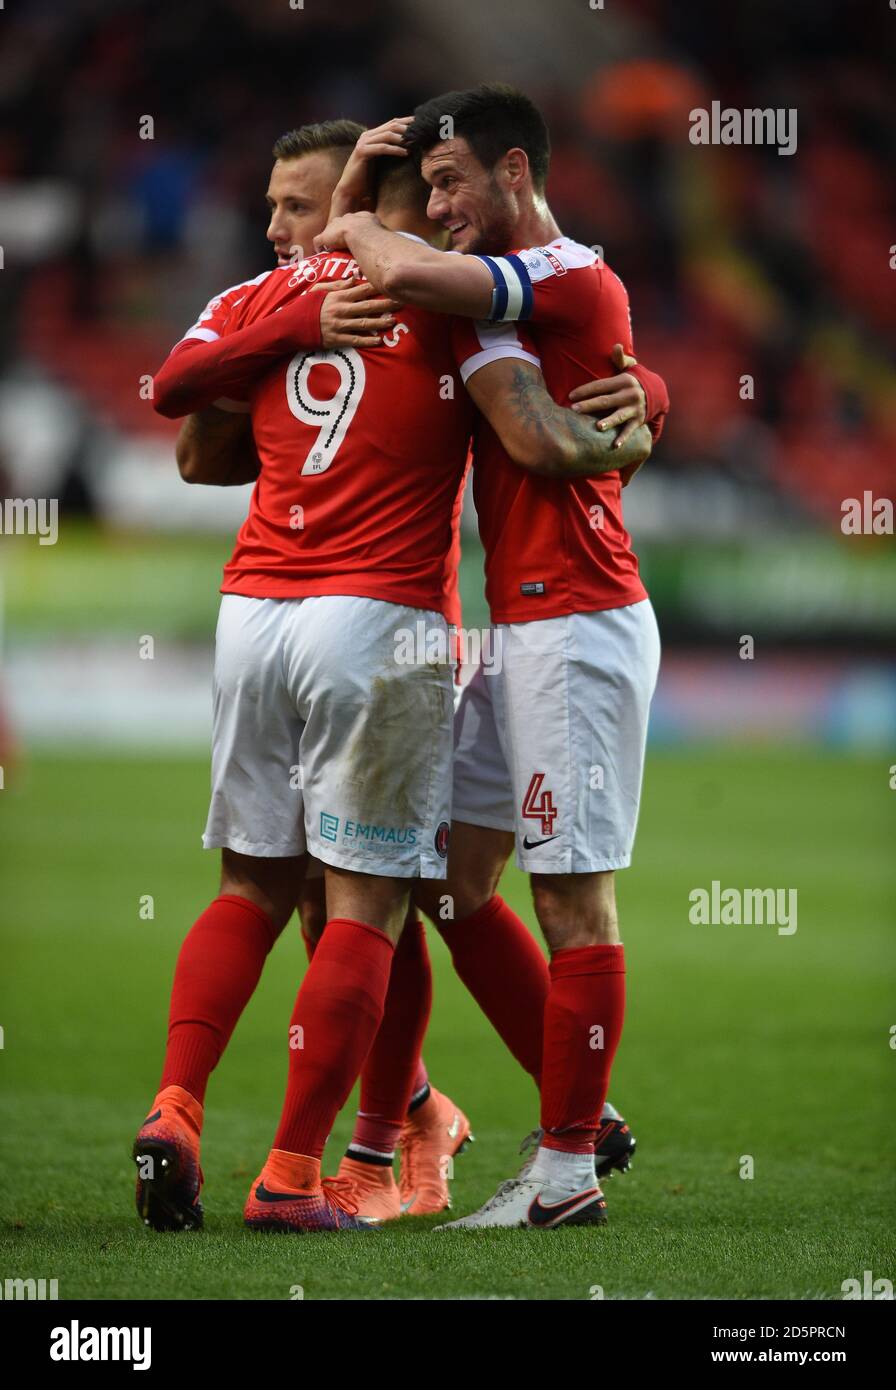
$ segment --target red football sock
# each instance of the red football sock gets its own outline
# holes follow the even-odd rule
[[[421,1055],[418,1064],[412,1088],[411,1099],[412,1104],[417,1098],[424,1099],[424,1093],[428,1091],[429,1087],[429,1081],[427,1068]]]
[[[362,1069],[359,1109],[349,1149],[351,1156],[363,1158],[365,1150],[386,1155],[394,1152],[411,1098],[417,1086],[421,1047],[431,1011],[432,993],[432,975],[423,923],[419,919],[406,925],[394,953],[382,1022]]]
[[[181,946],[172,988],[167,1049],[159,1090],[177,1084],[203,1104],[208,1077],[218,1061],[249,998],[256,988],[266,957],[279,934],[270,919],[258,906],[237,895],[222,895],[213,901],[192,927]]]
[[[544,1013],[544,1066],[541,1092],[544,1147],[582,1154],[591,1150],[609,1085],[610,1070],[622,1031],[625,1000],[625,971],[623,946],[605,944],[557,951],[550,964],[551,987]]]
[[[455,970],[515,1058],[539,1085],[542,1076],[543,1014],[550,984],[547,964],[537,943],[520,918],[496,895],[469,917],[453,923],[435,922],[450,951]]]
[[[328,921],[299,990],[291,1021],[289,1067],[286,1097],[273,1148],[319,1160],[338,1112],[350,1094],[382,1020],[393,956],[393,943],[377,927],[339,918]]]

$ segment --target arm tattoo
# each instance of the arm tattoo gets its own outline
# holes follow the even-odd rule
[[[577,466],[569,470],[569,476],[584,475],[593,476],[622,466],[630,460],[622,455],[627,451],[613,451],[614,432],[599,432],[591,419],[557,405],[548,393],[541,372],[527,364],[517,363],[514,368],[510,398],[514,414],[524,429],[546,443],[559,437],[573,446]]]

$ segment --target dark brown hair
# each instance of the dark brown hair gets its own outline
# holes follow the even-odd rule
[[[447,92],[418,106],[403,140],[418,162],[452,130],[453,135],[464,138],[481,164],[489,171],[510,148],[519,147],[527,153],[534,188],[541,193],[544,189],[550,162],[550,140],[544,118],[531,100],[518,90],[500,83],[490,83],[469,90]]]

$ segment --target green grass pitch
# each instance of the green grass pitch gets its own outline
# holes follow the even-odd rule
[[[216,859],[198,848],[208,789],[205,759],[114,758],[81,752],[35,759],[0,795],[4,942],[0,1277],[58,1278],[60,1298],[260,1299],[421,1298],[589,1299],[598,1285],[606,1298],[839,1298],[845,1278],[895,1277],[894,1168],[893,819],[886,760],[786,749],[652,751],[635,862],[618,884],[629,974],[629,1010],[611,1093],[641,1143],[633,1171],[606,1184],[611,1224],[604,1230],[433,1235],[436,1218],[405,1220],[376,1234],[293,1238],[252,1235],[241,1227],[241,1203],[272,1139],[287,1066],[286,1028],[304,958],[295,924],[289,926],[210,1086],[204,1145],[206,1228],[201,1234],[159,1235],[142,1229],[134,1212],[130,1145],[159,1079],[171,970],[183,933],[216,890]],[[457,1161],[452,1189],[456,1211],[471,1210],[518,1167],[517,1144],[537,1120],[536,1096],[453,975],[446,951],[431,931],[436,1001],[425,1053],[432,1079],[471,1115],[478,1142]],[[688,893],[717,879],[725,886],[797,888],[799,930],[787,937],[766,926],[695,926],[688,920]],[[524,879],[512,869],[503,890],[534,926]],[[350,1130],[350,1106],[340,1118],[327,1152],[331,1172]],[[154,920],[140,920],[141,896],[154,897]],[[753,1159],[753,1179],[739,1176],[745,1155]]]

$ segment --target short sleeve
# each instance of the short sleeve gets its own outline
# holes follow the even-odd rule
[[[549,326],[574,328],[588,321],[595,311],[601,291],[602,267],[596,252],[575,242],[563,239],[549,246],[530,248],[501,257],[479,256],[491,273],[494,285],[489,322],[531,321]]]
[[[251,302],[260,286],[269,278],[270,272],[266,271],[254,279],[232,286],[210,300],[195,323],[191,326],[179,341],[196,340],[212,342],[244,325],[245,308]]]
[[[498,358],[515,357],[528,361],[540,368],[541,362],[530,334],[513,323],[492,323],[457,317],[451,320],[451,343],[457,365],[464,383],[478,370]]]

